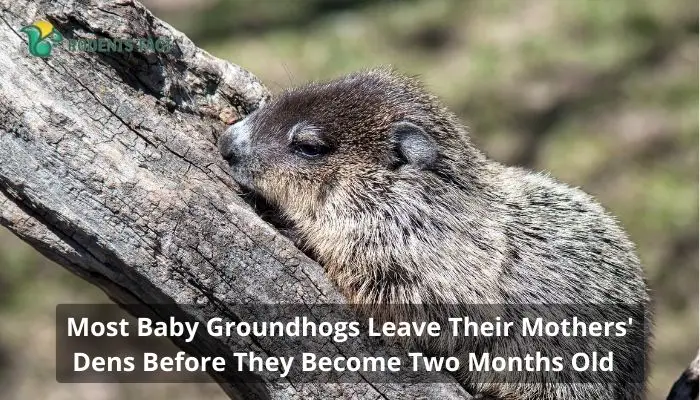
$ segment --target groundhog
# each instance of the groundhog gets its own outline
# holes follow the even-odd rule
[[[426,92],[416,79],[403,76],[390,69],[382,68],[352,74],[324,83],[314,83],[285,91],[231,127],[219,139],[220,151],[229,164],[235,181],[270,204],[293,231],[298,244],[324,266],[327,274],[352,303],[368,305],[397,304],[432,304],[428,317],[439,319],[459,315],[460,304],[606,304],[608,314],[625,321],[635,306],[647,314],[648,296],[643,273],[632,243],[617,223],[589,194],[557,182],[547,175],[504,165],[488,158],[474,146],[464,125],[432,95]],[[631,355],[646,352],[646,336],[638,342],[619,349],[615,374],[600,376],[596,382],[578,383],[543,375],[540,382],[481,382],[463,369],[456,376],[469,391],[488,397],[508,399],[611,400],[644,398],[644,379],[632,379],[633,375],[646,377],[646,363]],[[509,342],[464,338],[459,342],[418,343],[434,354],[452,355],[494,347],[536,350],[535,339],[522,337]],[[412,315],[400,315],[402,320],[411,320]]]
[[[699,382],[700,374],[700,351],[694,360],[673,385],[669,394],[666,400],[697,400],[700,392]]]

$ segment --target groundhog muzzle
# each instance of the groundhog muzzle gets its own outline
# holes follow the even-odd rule
[[[441,317],[440,305],[481,304],[609,304],[607,313],[625,320],[631,307],[640,307],[648,318],[648,291],[634,246],[615,220],[592,197],[547,176],[491,161],[472,144],[467,131],[454,115],[415,81],[384,68],[356,73],[324,83],[315,83],[285,91],[227,130],[218,144],[238,184],[268,202],[291,226],[299,246],[314,256],[352,303],[368,305],[395,304],[435,304],[434,317]],[[474,382],[467,370],[456,375],[469,390],[498,398],[515,399],[597,400],[644,399],[644,381],[631,382],[631,373],[646,377],[646,363],[625,355],[646,353],[648,336],[644,334],[644,349],[630,345],[619,350],[618,373],[602,376],[596,383],[553,383],[543,377],[541,382],[520,383]],[[458,343],[427,343],[435,352],[484,350],[485,344],[469,337]],[[512,345],[524,350],[536,346],[523,337]]]

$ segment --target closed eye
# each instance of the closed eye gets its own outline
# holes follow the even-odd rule
[[[327,154],[331,151],[331,147],[324,139],[321,130],[311,124],[305,122],[301,122],[294,125],[289,132],[289,145],[292,152],[301,157],[307,159],[317,159]]]
[[[322,143],[299,142],[291,144],[295,153],[305,158],[312,159],[319,158],[329,153],[329,147]]]

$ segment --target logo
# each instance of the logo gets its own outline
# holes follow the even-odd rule
[[[45,20],[40,20],[30,25],[28,25],[20,29],[20,31],[26,33],[28,37],[28,49],[31,55],[44,58],[49,57],[51,53],[54,44],[60,44],[63,40],[63,35],[55,29],[51,23]]]
[[[64,41],[64,36],[54,28],[52,24],[45,20],[39,20],[32,24],[22,27],[19,31],[26,33],[28,37],[28,48],[31,56],[46,58],[50,56],[54,47],[63,44],[64,48],[70,52],[107,53],[153,52],[160,53],[166,53],[172,50],[174,43],[171,37],[113,38],[102,37],[86,38],[68,38]]]

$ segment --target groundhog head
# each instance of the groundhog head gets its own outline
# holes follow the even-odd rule
[[[231,166],[234,177],[243,187],[253,191],[281,211],[293,222],[314,220],[320,213],[370,210],[379,204],[385,207],[393,202],[414,199],[424,185],[432,185],[431,180],[440,179],[456,183],[455,175],[465,175],[454,171],[458,159],[468,163],[478,160],[478,153],[469,158],[470,148],[466,134],[453,115],[439,104],[435,97],[426,93],[414,79],[401,76],[384,69],[356,73],[325,83],[314,83],[298,88],[287,90],[253,113],[230,127],[219,140],[220,152]]]

